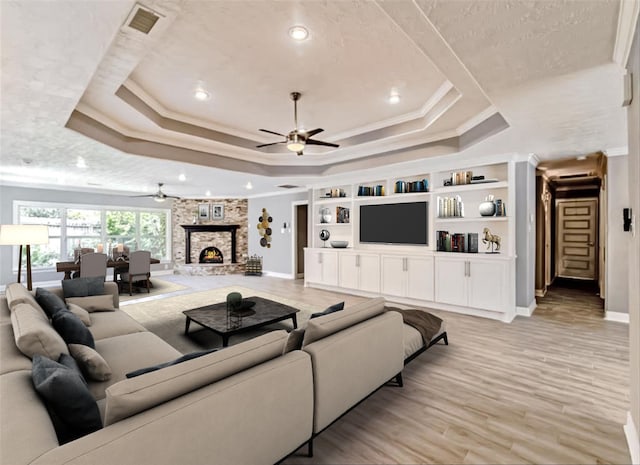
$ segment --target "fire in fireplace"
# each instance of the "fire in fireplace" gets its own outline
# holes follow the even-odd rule
[[[199,263],[207,263],[222,264],[224,261],[222,252],[216,247],[211,246],[207,247],[200,252],[199,259]]]

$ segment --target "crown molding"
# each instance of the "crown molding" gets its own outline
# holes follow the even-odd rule
[[[632,45],[638,19],[640,12],[640,0],[621,0],[613,56],[614,61],[624,68],[626,67]]]

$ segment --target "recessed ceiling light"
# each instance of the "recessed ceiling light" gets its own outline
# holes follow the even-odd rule
[[[205,90],[201,88],[197,88],[194,92],[194,96],[197,100],[204,101],[209,100],[211,96],[210,93]]]
[[[249,181],[248,181],[245,187],[247,188],[245,189],[251,190],[253,187],[251,182]]]
[[[208,198],[209,196],[210,198],[211,194],[210,190],[207,190],[205,194]]]
[[[582,161],[587,159],[587,157],[585,156],[579,156],[575,158],[577,159],[576,160]]]
[[[186,181],[186,175],[183,173],[181,173],[178,178],[179,180],[180,181],[184,181],[182,182]]]
[[[301,41],[307,39],[309,34],[308,30],[305,27],[298,25],[290,28],[288,32],[290,37],[294,39],[294,40]]]
[[[80,156],[77,157],[76,167],[84,169],[88,167],[84,158]]]
[[[398,93],[391,93],[391,94],[389,97],[388,102],[391,104],[395,104],[399,103],[400,99],[400,97]]]

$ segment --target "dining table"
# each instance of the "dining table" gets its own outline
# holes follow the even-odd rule
[[[80,269],[80,264],[74,261],[62,261],[56,263],[56,272],[64,272],[64,279],[71,279],[72,272],[79,271]],[[107,268],[114,268],[113,278],[114,282],[117,281],[117,275],[121,272],[127,271],[129,267],[129,262],[126,260],[119,260],[108,259],[107,264]],[[156,264],[160,263],[160,260],[155,258],[150,258],[150,264]]]

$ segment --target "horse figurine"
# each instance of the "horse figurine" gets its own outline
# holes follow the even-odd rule
[[[500,250],[501,240],[500,236],[492,234],[489,229],[485,227],[483,230],[483,237],[482,242],[487,244],[487,249],[491,248],[492,253],[494,252],[493,248],[493,244],[497,245],[496,246],[495,251]]]

